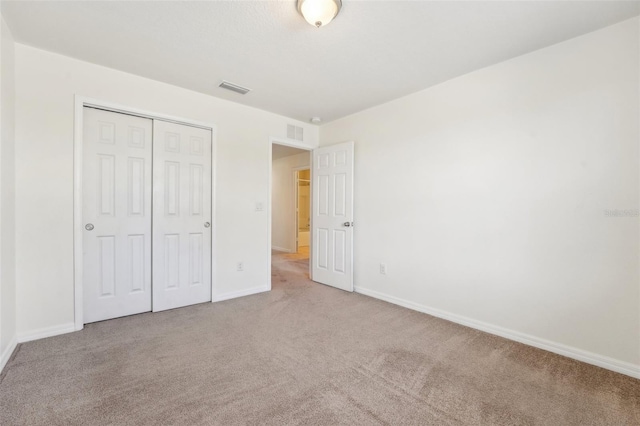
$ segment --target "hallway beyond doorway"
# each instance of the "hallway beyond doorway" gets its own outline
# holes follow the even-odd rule
[[[275,250],[272,250],[272,271],[280,269],[291,270],[295,270],[303,274],[310,279],[309,272],[309,246],[305,247],[300,247],[298,253],[287,253]],[[272,272],[272,279],[275,273]]]

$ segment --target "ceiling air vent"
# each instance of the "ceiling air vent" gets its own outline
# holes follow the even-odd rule
[[[304,128],[288,124],[290,125],[287,125],[287,138],[292,139],[298,140],[299,141],[303,141],[303,129]]]
[[[246,88],[229,82],[223,80],[219,85],[219,87],[238,93],[243,95],[249,92],[251,89]]]

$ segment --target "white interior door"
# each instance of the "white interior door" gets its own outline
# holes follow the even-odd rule
[[[153,183],[153,311],[159,311],[204,302],[211,301],[211,242],[212,238],[211,217],[211,165],[212,131],[174,123],[154,120]]]
[[[353,141],[315,149],[313,153],[312,191],[313,195],[312,238],[312,280],[348,291],[353,291],[353,178],[354,146]]]
[[[152,146],[152,120],[89,108],[84,108],[83,161],[83,298],[84,322],[87,323],[144,312],[151,310],[151,168]]]

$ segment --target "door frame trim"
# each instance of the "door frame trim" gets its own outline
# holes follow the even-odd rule
[[[74,288],[74,327],[76,331],[83,329],[84,325],[83,304],[83,234],[82,230],[83,218],[83,192],[82,177],[83,155],[83,137],[84,125],[83,108],[88,107],[155,120],[166,121],[211,130],[212,134],[211,160],[212,172],[212,195],[211,202],[212,206],[211,213],[212,228],[211,251],[211,285],[212,303],[215,299],[216,245],[215,241],[216,233],[216,179],[217,169],[216,165],[217,129],[215,124],[188,119],[135,108],[76,94],[74,98],[74,149],[73,172],[74,177],[73,212],[74,270],[73,284]]]
[[[317,147],[305,143],[300,141],[286,138],[276,137],[269,137],[268,169],[268,178],[267,218],[268,240],[267,251],[268,267],[268,291],[272,290],[272,282],[271,278],[272,270],[272,191],[273,178],[272,176],[273,170],[273,144],[288,146],[309,152],[309,161],[310,179],[313,180],[313,152]],[[312,252],[311,235],[310,236],[310,257]],[[309,273],[311,278],[311,262],[309,262]],[[311,198],[310,203],[312,209],[313,201]]]

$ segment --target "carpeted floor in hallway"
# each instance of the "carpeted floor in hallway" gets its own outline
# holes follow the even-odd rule
[[[0,387],[0,425],[161,425],[311,424],[513,425],[640,425],[640,381],[361,295],[348,293],[308,281],[308,260],[277,253],[273,262],[273,291],[212,304],[205,304],[154,314],[144,314],[87,325],[84,331],[22,344],[5,369]]]

